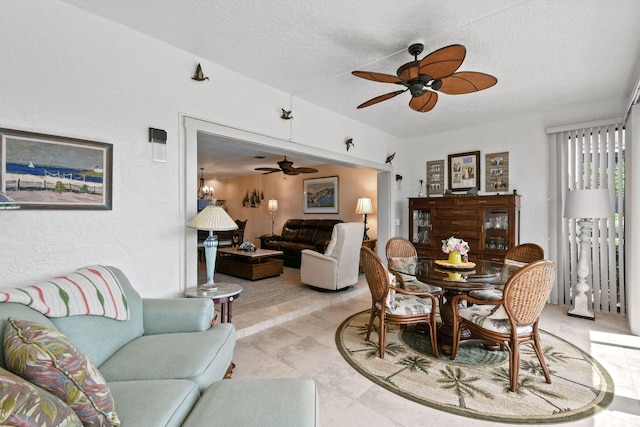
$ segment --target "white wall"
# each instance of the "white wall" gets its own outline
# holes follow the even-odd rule
[[[279,119],[279,108],[290,103],[290,96],[183,51],[58,1],[10,0],[3,2],[0,18],[0,46],[3,53],[3,64],[0,68],[0,127],[102,141],[114,144],[113,211],[67,211],[21,210],[0,212],[0,286],[25,285],[90,264],[99,263],[120,266],[132,280],[137,290],[144,296],[177,296],[181,289],[180,261],[184,255],[181,211],[184,180],[184,147],[180,146],[181,114],[192,116],[305,145],[344,152],[344,135],[368,140],[369,148],[354,152],[354,156],[382,163],[388,146],[398,140],[389,135],[322,109],[300,102],[293,135],[289,122]],[[147,133],[150,126],[168,131],[167,163],[153,163]],[[191,77],[199,61],[210,80],[196,83]]]
[[[463,152],[480,151],[481,177],[481,194],[495,194],[485,190],[485,154],[509,151],[509,192],[516,188],[521,197],[521,242],[536,242],[546,249],[547,211],[547,186],[548,166],[547,139],[541,119],[532,116],[508,121],[498,121],[478,127],[468,128],[418,138],[405,142],[407,151],[414,154],[400,157],[396,171],[403,176],[398,193],[395,210],[401,219],[400,234],[408,237],[408,197],[417,197],[420,179],[426,180],[426,162],[433,160],[444,160],[446,170],[448,155]],[[447,176],[445,176],[445,187],[447,187]]]

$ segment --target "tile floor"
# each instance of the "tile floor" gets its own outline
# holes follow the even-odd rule
[[[363,377],[347,364],[337,350],[333,337],[338,325],[351,314],[369,308],[371,299],[363,274],[359,282],[351,291],[332,294],[319,292],[316,299],[306,301],[302,307],[297,304],[287,304],[233,317],[238,333],[234,359],[236,366],[233,378],[254,377],[311,377],[317,381],[320,395],[320,412],[321,426],[422,426],[473,426],[508,425],[475,420],[443,412],[412,402],[385,390]],[[566,308],[550,305],[545,309],[541,322],[542,328],[575,344],[595,357],[609,372],[615,383],[615,399],[606,410],[588,419],[561,425],[576,426],[640,426],[640,337],[631,335],[625,318],[598,314],[595,322],[566,316]]]

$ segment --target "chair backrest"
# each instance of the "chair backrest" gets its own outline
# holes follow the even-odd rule
[[[361,247],[360,252],[360,260],[368,285],[370,289],[373,301],[383,301],[386,297],[389,286],[389,277],[387,271],[379,257],[370,249],[366,247]]]
[[[417,257],[417,252],[415,247],[410,241],[405,238],[401,237],[393,237],[388,240],[386,247],[386,257],[388,262],[392,258],[402,258]]]
[[[235,221],[238,227],[238,229],[237,230],[233,230],[232,235],[232,244],[233,246],[237,246],[242,243],[244,242],[244,233],[246,225],[248,221],[248,220],[243,221],[236,219]]]
[[[544,252],[543,248],[536,244],[532,243],[525,243],[516,246],[508,250],[505,259],[522,263],[530,263],[534,261],[543,260],[544,258]]]
[[[507,282],[503,291],[504,306],[508,315],[514,319],[517,325],[530,325],[536,322],[539,318],[555,283],[557,271],[557,267],[554,262],[547,260],[540,260],[528,264],[513,274]]]
[[[359,249],[362,245],[362,236],[364,231],[364,227],[363,223],[357,222],[351,222],[347,223],[337,223],[333,228],[331,239],[325,251],[324,255],[329,256],[340,261],[346,258],[352,258],[351,254],[357,261],[359,253]]]

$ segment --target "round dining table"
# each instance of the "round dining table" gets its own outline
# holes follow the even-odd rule
[[[513,273],[513,269],[506,269],[504,264],[500,262],[481,260],[474,260],[461,266],[452,265],[445,261],[431,258],[418,258],[413,274],[418,281],[443,288],[444,292],[444,298],[440,300],[440,311],[441,323],[438,329],[438,336],[443,352],[447,355],[451,353],[453,341],[453,328],[454,322],[451,301],[457,295],[466,294],[474,290],[489,289],[504,285],[509,276]],[[465,328],[461,328],[460,345],[467,344],[474,342],[471,332]],[[399,272],[407,275],[407,271],[399,271]]]

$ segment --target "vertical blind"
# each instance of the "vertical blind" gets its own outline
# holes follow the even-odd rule
[[[573,286],[576,282],[576,267],[580,251],[578,238],[579,228],[576,220],[562,217],[567,190],[588,189],[607,189],[615,211],[610,218],[594,219],[591,238],[590,269],[591,273],[587,281],[591,288],[592,309],[597,312],[626,315],[624,271],[624,164],[625,150],[624,131],[622,123],[606,123],[602,122],[578,129],[552,131],[548,129],[550,165],[549,199],[549,258],[556,260],[558,267],[557,285],[549,299],[552,304],[571,306]]]

